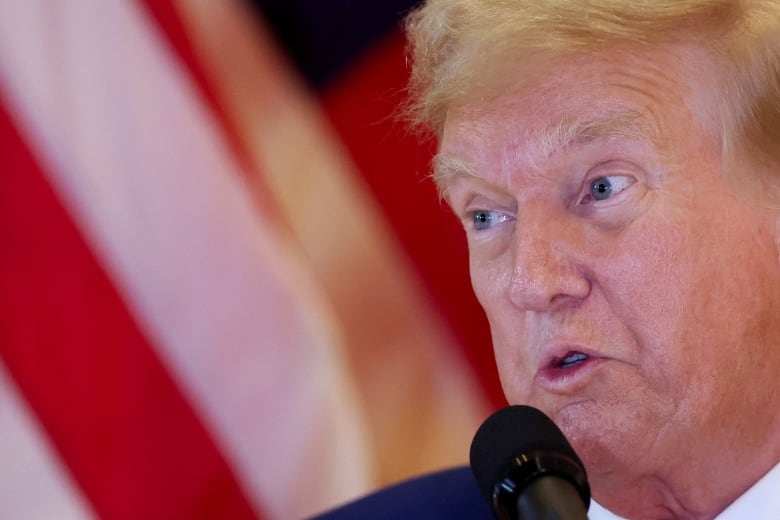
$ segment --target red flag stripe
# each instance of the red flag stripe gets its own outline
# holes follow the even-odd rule
[[[100,516],[107,518],[255,518],[252,510],[225,462],[186,400],[160,363],[126,307],[57,198],[4,107],[0,105],[0,148],[4,163],[1,173],[4,187],[0,192],[0,241],[4,244],[0,260],[0,350],[3,360],[51,438],[64,461]]]
[[[151,351],[149,358],[161,364],[190,405],[252,504],[275,518],[299,517],[365,489],[367,467],[361,419],[343,360],[334,347],[338,340],[315,287],[273,224],[261,218],[219,125],[194,89],[187,71],[160,38],[158,27],[133,0],[89,0],[70,10],[48,10],[42,0],[17,5],[14,18],[0,18],[0,84],[7,95],[8,107],[48,180],[107,276]],[[343,470],[338,479],[326,477],[336,460]],[[89,359],[90,366],[98,370],[102,361]],[[215,467],[214,481],[219,484],[221,467]],[[132,393],[135,389],[117,387],[114,391]],[[295,491],[308,489],[303,500]],[[65,350],[60,357],[81,352]]]
[[[463,449],[482,416],[483,398],[461,357],[452,347],[453,340],[422,294],[405,258],[387,233],[387,228],[340,144],[323,120],[319,108],[276,52],[269,33],[253,24],[248,12],[229,8],[232,2],[207,2],[177,1],[201,61],[212,79],[229,115],[276,194],[282,210],[326,292],[343,331],[343,351],[347,353],[364,407],[370,434],[375,444],[376,473],[383,482],[392,482],[418,472],[463,462]],[[403,374],[403,383],[398,385],[399,369]]]
[[[0,355],[0,429],[3,438],[0,447],[0,458],[3,462],[0,472],[0,518],[9,519],[55,518],[59,520],[89,520],[97,518],[89,503],[67,469],[35,416],[11,377]]]
[[[503,406],[505,402],[491,350],[490,330],[483,311],[475,297],[469,281],[468,254],[464,234],[457,220],[446,207],[439,203],[434,183],[426,177],[430,171],[430,160],[435,150],[432,142],[420,143],[420,137],[411,133],[399,119],[406,101],[405,90],[409,72],[405,58],[405,40],[399,31],[390,35],[325,93],[322,101],[327,114],[348,149],[395,231],[398,239],[415,265],[437,310],[444,318],[494,406]]]

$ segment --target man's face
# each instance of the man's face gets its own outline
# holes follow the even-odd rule
[[[447,116],[438,159],[447,201],[464,223],[468,234],[472,283],[490,321],[499,372],[508,402],[529,404],[545,411],[558,423],[586,463],[597,497],[609,494],[605,485],[648,477],[671,478],[680,464],[710,459],[734,449],[760,451],[771,421],[776,421],[780,367],[780,270],[778,266],[777,215],[747,198],[722,165],[719,138],[710,119],[704,85],[713,78],[702,52],[669,48],[664,53],[613,53],[560,60],[529,80],[482,105],[453,108]]]

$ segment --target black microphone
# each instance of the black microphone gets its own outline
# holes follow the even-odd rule
[[[482,494],[491,505],[499,520],[587,520],[587,512],[590,502],[590,491],[584,466],[560,430],[551,419],[537,409],[527,406],[514,405],[502,409],[490,416],[479,428],[472,442],[470,452],[470,465]]]

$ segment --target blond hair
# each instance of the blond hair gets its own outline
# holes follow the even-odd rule
[[[717,90],[714,94],[725,156],[730,155],[735,142],[745,146],[752,152],[777,159],[780,154],[780,0],[431,0],[408,17],[406,28],[413,67],[410,84],[412,121],[440,135],[448,108],[454,104],[465,101],[481,88],[485,89],[498,69],[496,65],[509,56],[522,68],[522,57],[534,55],[552,57],[595,50],[612,42],[651,45],[669,42],[697,44],[712,56],[719,69]]]

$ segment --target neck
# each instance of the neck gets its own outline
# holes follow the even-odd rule
[[[751,453],[753,464],[748,464],[737,456],[729,457],[730,461],[726,462],[721,458],[712,458],[705,464],[686,463],[663,473],[627,479],[599,478],[595,476],[593,489],[594,499],[617,515],[634,520],[712,520],[757,482],[780,461],[780,443],[776,443],[771,449]]]

